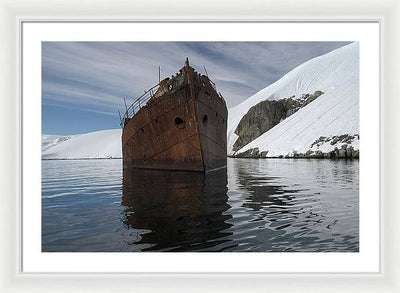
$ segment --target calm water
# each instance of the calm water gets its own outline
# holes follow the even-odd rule
[[[359,250],[359,161],[269,159],[228,159],[228,170],[204,176],[198,173],[123,170],[121,160],[66,160],[42,161],[42,251],[82,252],[101,251],[107,252],[144,251],[239,251],[284,252],[288,251],[307,252],[338,252]]]

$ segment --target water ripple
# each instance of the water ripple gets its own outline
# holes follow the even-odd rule
[[[127,251],[221,251],[304,252],[359,251],[359,165],[357,161],[303,160],[262,160],[228,159],[228,171],[215,173],[211,176],[184,172],[136,171],[123,170],[121,160],[42,161],[42,251]]]

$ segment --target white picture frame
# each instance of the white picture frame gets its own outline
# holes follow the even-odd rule
[[[8,142],[1,144],[4,161],[1,171],[3,186],[1,210],[1,230],[6,236],[1,244],[2,259],[0,272],[2,277],[0,282],[3,292],[44,292],[57,290],[62,292],[79,291],[105,291],[117,290],[126,291],[138,288],[156,292],[163,290],[167,292],[181,290],[197,292],[208,290],[237,292],[245,290],[298,291],[323,291],[327,292],[346,291],[374,292],[378,291],[397,292],[400,286],[396,278],[398,274],[399,254],[396,245],[399,240],[398,229],[394,223],[400,222],[397,210],[400,201],[395,197],[399,190],[396,177],[399,173],[399,160],[394,152],[399,145],[399,124],[397,120],[396,109],[399,87],[394,80],[399,78],[399,58],[397,54],[400,44],[397,30],[399,26],[400,8],[396,1],[373,1],[366,4],[359,1],[336,3],[325,2],[317,4],[310,1],[257,3],[252,6],[247,3],[234,2],[217,4],[210,1],[189,3],[185,2],[163,3],[158,0],[156,4],[143,1],[130,4],[113,3],[109,1],[101,2],[99,8],[90,10],[91,4],[72,0],[67,3],[54,6],[50,1],[37,1],[33,4],[28,1],[16,3],[1,1],[1,30],[4,43],[11,46],[2,48],[1,55],[3,63],[1,90],[5,102],[1,110],[1,132]],[[187,20],[187,14],[194,21],[287,21],[295,22],[314,21],[342,22],[351,21],[378,21],[381,26],[381,173],[381,273],[372,274],[161,274],[22,274],[20,270],[20,226],[18,198],[21,194],[21,141],[20,132],[21,120],[19,81],[20,56],[18,48],[20,40],[19,29],[21,20],[45,20],[72,21],[92,20],[125,21]],[[161,10],[161,14],[156,11],[154,7]],[[132,11],[132,15],[127,15],[127,11]],[[386,163],[384,158],[391,158]]]

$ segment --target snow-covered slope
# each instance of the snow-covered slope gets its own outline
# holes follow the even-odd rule
[[[42,152],[56,145],[73,137],[74,135],[63,136],[61,135],[44,135],[46,134],[42,135]]]
[[[242,153],[253,148],[259,148],[259,152],[268,151],[267,157],[292,155],[296,153],[304,153],[311,149],[311,145],[321,137],[333,137],[347,134],[351,136],[359,133],[359,44],[356,42],[337,49],[329,53],[310,60],[296,68],[271,85],[260,91],[243,102],[229,110],[228,127],[228,154],[233,155],[232,147],[237,137],[234,132],[242,118],[252,106],[266,99],[281,99],[293,96],[300,97],[304,94],[310,94],[321,90],[324,94],[239,150],[235,154]],[[326,143],[320,146],[326,151],[338,146]],[[353,147],[358,149],[358,139],[352,143]]]
[[[121,129],[113,129],[111,130],[106,130],[71,136],[64,136],[42,135],[42,159],[69,159],[92,158],[122,158],[121,141]]]

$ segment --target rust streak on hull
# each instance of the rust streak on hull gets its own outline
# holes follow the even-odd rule
[[[213,84],[206,76],[198,74],[187,62],[177,75],[171,78],[165,79],[160,83],[157,91],[151,96],[146,104],[141,107],[139,99],[136,103],[140,109],[136,112],[133,104],[130,108],[133,114],[125,113],[123,124],[122,142],[124,167],[129,167],[147,169],[198,171],[202,172],[216,169],[226,166],[226,145],[227,111],[225,102],[221,95],[217,93]]]

